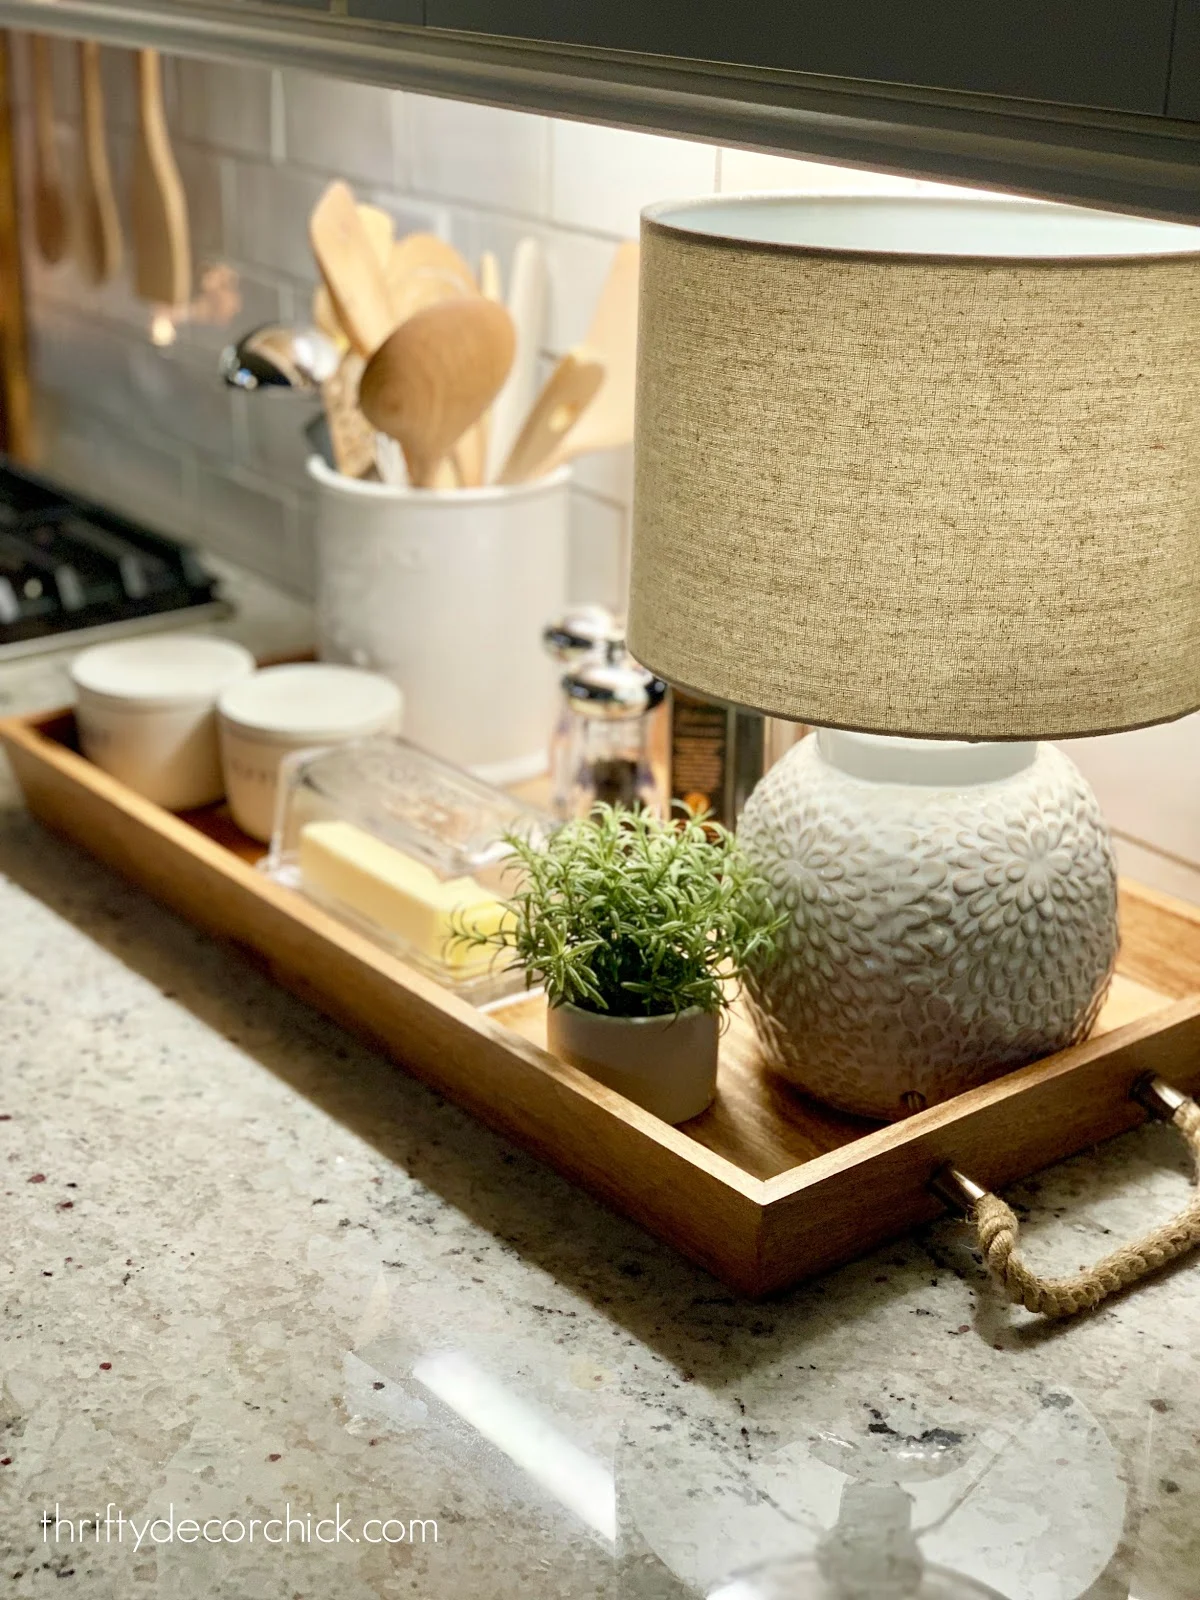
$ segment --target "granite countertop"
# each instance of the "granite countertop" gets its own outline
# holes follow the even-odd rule
[[[165,910],[29,820],[6,776],[0,812],[0,1275],[0,1572],[6,1594],[197,1600],[507,1600],[917,1594],[919,1560],[969,1576],[976,1586],[936,1590],[1026,1600],[1196,1600],[1200,1593],[1199,1264],[1184,1263],[1084,1320],[1052,1328],[1000,1303],[956,1223],[942,1222],[806,1288],[750,1305],[497,1138]],[[1078,1265],[1177,1207],[1185,1192],[1183,1154],[1169,1131],[1154,1125],[1045,1174],[1015,1196],[1031,1209],[1028,1241],[1052,1270]],[[238,634],[263,651],[302,644],[308,625],[303,609],[240,577]],[[0,668],[0,705],[9,712],[65,699],[61,658]],[[818,1547],[832,1586],[772,1589],[743,1575],[764,1560],[812,1556]]]

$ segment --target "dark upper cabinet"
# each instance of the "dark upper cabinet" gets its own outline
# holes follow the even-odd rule
[[[498,35],[838,76],[1162,115],[1166,102],[1175,0],[765,0],[739,4],[732,0],[449,0],[425,0],[426,25]]]
[[[1167,112],[1170,116],[1192,121],[1200,121],[1200,0],[1178,0],[1175,33],[1175,46],[1172,59]]]

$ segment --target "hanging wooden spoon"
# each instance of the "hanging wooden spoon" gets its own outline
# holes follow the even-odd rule
[[[366,359],[381,345],[395,326],[389,303],[383,268],[372,242],[369,227],[360,216],[351,191],[346,184],[339,181],[328,185],[310,216],[310,240],[337,319],[355,349]]]
[[[171,307],[184,305],[191,299],[191,248],[186,196],[171,147],[163,102],[161,60],[157,50],[145,49],[137,53],[138,123],[134,157],[132,209],[132,247],[134,288],[140,299]]]
[[[429,488],[443,458],[490,404],[505,379],[512,360],[514,345],[513,323],[504,308],[478,297],[464,297],[427,307],[399,326],[369,360],[360,385],[359,403],[369,422],[402,444],[412,485]]]
[[[544,475],[552,469],[555,453],[564,437],[572,430],[600,391],[606,375],[603,362],[588,347],[579,347],[563,356],[540,392],[496,480],[498,484],[516,484]]]
[[[94,41],[81,41],[78,46],[78,67],[81,107],[81,140],[79,186],[79,206],[76,252],[83,277],[90,283],[101,284],[112,279],[120,270],[123,258],[123,239],[108,157],[99,45]]]
[[[62,260],[67,250],[68,230],[62,171],[55,129],[52,44],[49,38],[35,35],[30,38],[32,89],[34,120],[33,182],[34,234],[39,254],[50,265]]]

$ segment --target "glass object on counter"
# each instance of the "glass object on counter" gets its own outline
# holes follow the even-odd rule
[[[623,629],[606,606],[595,604],[581,604],[573,607],[545,627],[541,638],[546,652],[562,669],[571,669],[613,641],[623,641]],[[564,688],[558,719],[551,739],[550,764],[552,783],[551,805],[556,816],[563,819],[571,815],[570,794],[572,780],[571,767],[575,720]]]
[[[496,951],[473,949],[452,939],[456,927],[464,924],[485,932],[497,926],[514,885],[505,834],[546,837],[555,825],[553,819],[401,738],[381,737],[287,757],[282,765],[274,833],[265,869],[274,880],[297,890],[442,983],[480,1004],[523,989],[523,974],[496,961]]]
[[[652,716],[666,696],[666,685],[629,656],[622,638],[614,638],[576,664],[564,677],[563,686],[570,723],[566,749],[569,780],[565,794],[565,816],[586,816],[598,801],[631,809],[640,806],[662,816],[666,808],[665,786],[652,758],[651,735]]]

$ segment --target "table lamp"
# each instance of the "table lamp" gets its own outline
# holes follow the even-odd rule
[[[1117,949],[1115,868],[1107,831],[1089,786],[1053,741],[1171,720],[1200,706],[1200,229],[1031,202],[772,196],[661,205],[644,214],[629,646],[649,670],[691,692],[817,726],[755,789],[738,831],[788,920],[777,961],[750,988],[751,1007],[771,1067],[820,1098],[861,1115],[895,1119],[1078,1040],[1092,1027],[1111,977]]]

